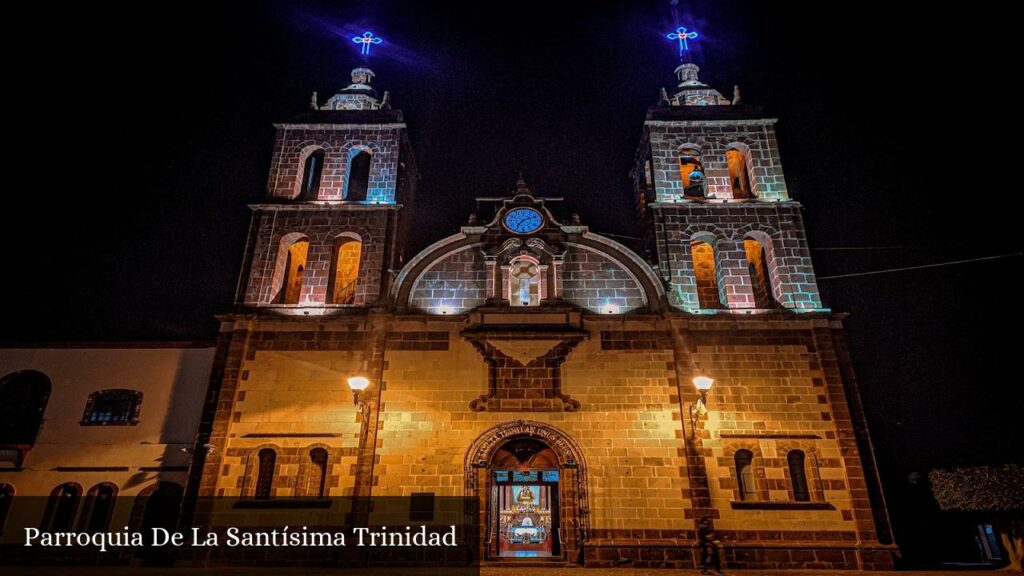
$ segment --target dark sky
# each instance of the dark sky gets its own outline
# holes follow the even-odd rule
[[[676,52],[663,35],[676,27],[667,3],[524,2],[272,2],[136,3],[129,9],[95,4],[43,11],[23,19],[30,42],[8,49],[6,143],[18,151],[8,157],[2,232],[8,258],[2,296],[9,306],[0,335],[4,341],[212,339],[215,313],[230,310],[245,238],[248,208],[264,194],[274,122],[304,109],[314,89],[324,98],[345,84],[359,54],[351,35],[370,28],[386,39],[371,59],[379,88],[391,91],[393,105],[404,110],[422,174],[419,246],[452,233],[474,207],[473,198],[505,193],[521,169],[538,194],[561,196],[595,231],[634,234],[628,173],[646,108],[655,103],[659,86],[672,87]],[[998,9],[894,13],[891,3],[681,2],[678,17],[703,35],[694,54],[705,80],[728,94],[739,83],[746,103],[763,105],[779,119],[779,141],[791,194],[804,204],[817,273],[826,276],[1022,251],[1016,219],[1022,212],[1017,143],[1019,106],[1008,76],[1018,33]],[[851,313],[847,325],[883,473],[900,515],[899,488],[908,472],[931,467],[1021,458],[1021,375],[1009,368],[1019,348],[1021,257],[932,269],[820,281],[828,306]],[[879,250],[825,250],[846,247],[886,247]]]

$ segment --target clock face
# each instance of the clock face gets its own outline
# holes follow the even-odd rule
[[[507,212],[502,222],[510,231],[521,234],[526,234],[534,232],[541,228],[543,224],[543,216],[536,210],[529,208],[517,208]]]

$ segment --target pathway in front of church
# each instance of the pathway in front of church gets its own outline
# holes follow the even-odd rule
[[[367,571],[337,568],[266,568],[250,567],[184,568],[78,567],[73,568],[13,567],[0,567],[0,576],[49,576],[53,575],[70,576],[133,576],[137,574],[144,576],[256,576],[353,576],[365,574],[369,576],[393,576],[397,574],[415,576],[418,570],[403,570],[399,571],[383,569]],[[608,569],[513,567],[487,567],[480,571],[481,576],[690,576],[699,574],[698,570],[648,569],[616,568]],[[853,571],[797,570],[740,570],[728,569],[723,572],[728,576],[894,576],[898,575],[919,576],[964,576],[964,571],[859,572]],[[423,571],[424,576],[437,573],[437,571]]]

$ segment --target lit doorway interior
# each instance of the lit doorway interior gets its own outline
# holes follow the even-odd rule
[[[555,469],[547,470],[514,470],[496,469],[493,473],[496,514],[499,556],[507,558],[536,558],[556,556],[560,554],[558,539],[558,493],[559,471]]]

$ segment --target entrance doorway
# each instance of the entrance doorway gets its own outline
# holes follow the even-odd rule
[[[560,516],[559,509],[559,479],[558,460],[553,450],[542,440],[535,438],[517,438],[505,442],[495,453],[493,458],[491,500],[491,533],[496,536],[498,556],[504,558],[539,558],[557,556],[561,554],[558,532]]]
[[[549,424],[519,420],[498,425],[482,433],[468,451],[466,461],[466,494],[479,502],[480,552],[483,561],[514,562],[518,560],[580,563],[589,525],[588,519],[586,469],[582,451],[572,438]]]

